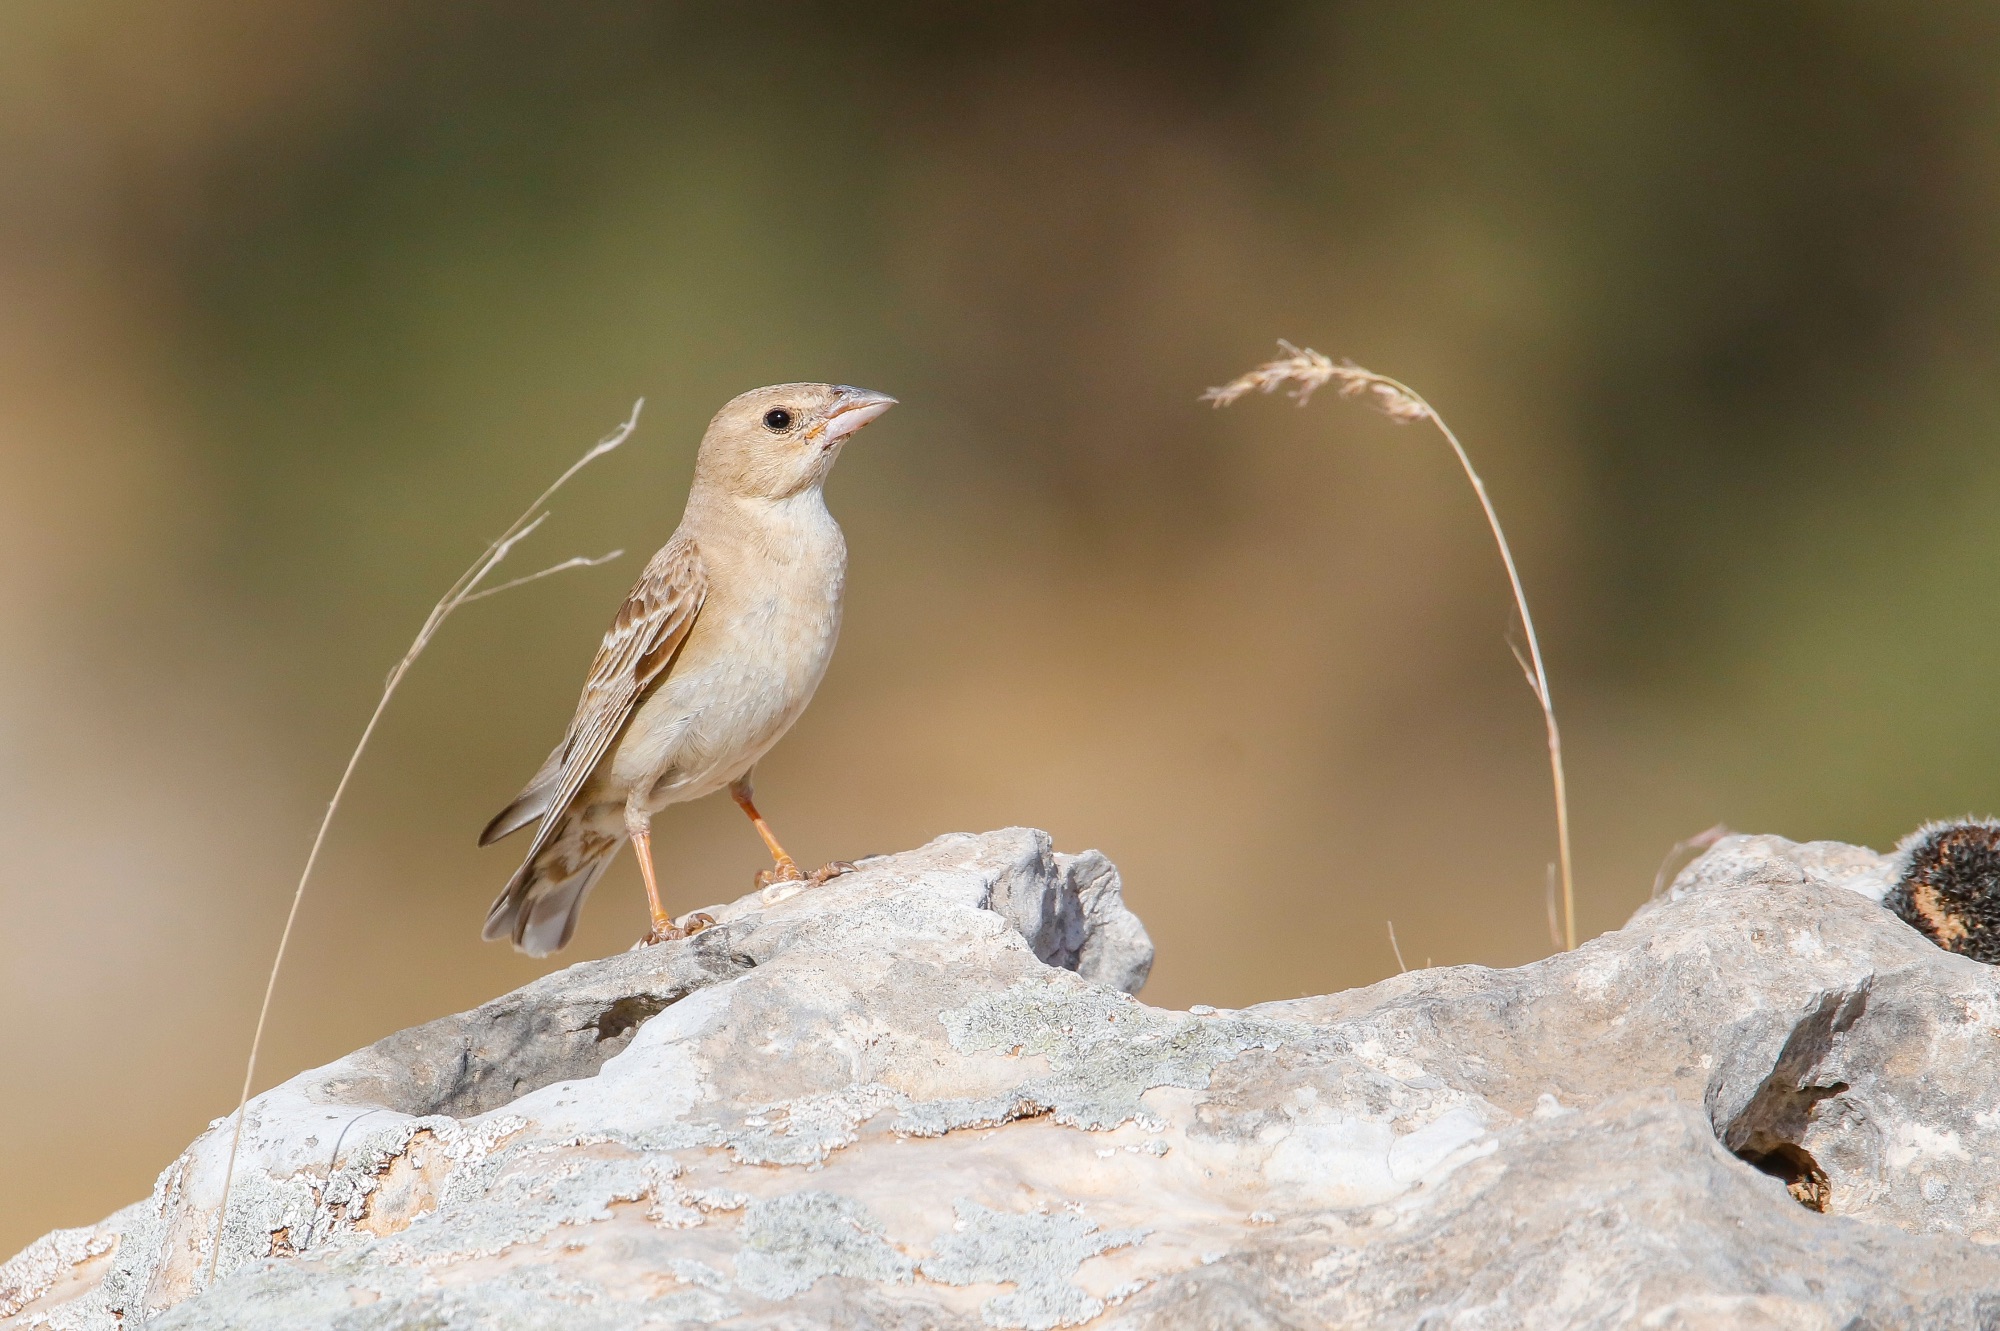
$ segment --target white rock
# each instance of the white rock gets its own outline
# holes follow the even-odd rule
[[[1012,829],[873,860],[825,888],[712,909],[720,924],[691,940],[574,966],[468,1013],[406,1031],[264,1094],[251,1104],[216,1287],[203,1289],[229,1125],[213,1127],[163,1173],[152,1197],[88,1231],[58,1231],[0,1268],[0,1327],[250,1328],[1019,1327],[1975,1327],[2000,1316],[2000,1073],[2000,984],[1993,969],[1940,951],[1875,904],[1894,867],[1871,851],[1761,837],[1724,840],[1616,934],[1516,971],[1466,967],[1410,972],[1361,991],[1194,1016],[1136,1002],[1152,949],[1102,855],[1054,856],[1043,833]]]

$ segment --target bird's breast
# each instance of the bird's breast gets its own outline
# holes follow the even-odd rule
[[[747,681],[760,681],[765,688],[788,697],[802,691],[808,696],[825,671],[838,634],[844,587],[844,570],[790,569],[777,570],[751,594],[726,607],[717,627],[721,632],[719,659]]]
[[[664,803],[694,798],[720,787],[755,763],[798,719],[825,674],[839,631],[845,578],[845,548],[829,517],[821,530],[780,531],[711,568],[711,589],[687,642],[665,681],[641,706],[615,763],[634,784],[651,779]]]
[[[723,631],[748,672],[768,678],[772,686],[788,693],[803,687],[808,696],[824,671],[837,636],[844,592],[846,552],[841,533],[822,504],[816,502],[763,525],[740,552],[740,564],[731,571],[729,595],[719,599]]]

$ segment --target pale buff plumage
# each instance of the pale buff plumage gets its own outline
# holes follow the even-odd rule
[[[772,851],[778,877],[803,877],[754,809],[750,770],[800,716],[825,672],[838,633],[846,564],[845,540],[823,501],[822,485],[846,438],[895,403],[884,395],[835,384],[786,384],[745,392],[718,411],[703,439],[680,528],[648,564],[604,637],[568,731],[522,794],[484,829],[482,846],[540,819],[529,853],[488,914],[484,938],[510,938],[519,950],[542,956],[568,943],[584,898],[627,839],[634,840],[648,888],[655,938],[679,936],[660,904],[650,862],[649,818],[667,805],[695,799],[729,786]]]

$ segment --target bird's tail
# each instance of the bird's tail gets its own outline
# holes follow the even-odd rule
[[[523,791],[485,826],[477,843],[482,847],[492,844],[544,816],[559,785],[569,741],[565,738],[551,753]]]
[[[488,942],[508,937],[518,950],[538,958],[559,950],[569,943],[586,896],[612,862],[625,839],[622,833],[591,826],[585,809],[572,809],[543,846],[517,870],[489,910],[481,935]]]

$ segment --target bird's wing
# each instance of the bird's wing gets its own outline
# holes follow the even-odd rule
[[[650,561],[604,636],[562,747],[561,773],[526,861],[531,863],[563,821],[564,814],[628,719],[643,692],[664,673],[685,640],[703,604],[708,586],[706,573],[694,542],[679,532]]]

